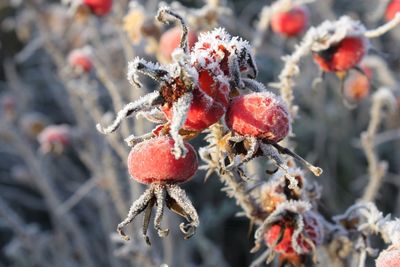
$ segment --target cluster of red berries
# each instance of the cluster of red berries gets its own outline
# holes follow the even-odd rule
[[[155,112],[163,114],[165,122],[148,135],[141,137],[129,136],[128,141],[133,146],[128,159],[129,174],[138,182],[149,184],[149,188],[138,200],[133,203],[127,218],[119,224],[118,231],[124,238],[128,239],[122,229],[140,213],[156,204],[158,208],[155,217],[155,226],[160,236],[165,236],[169,231],[159,228],[165,201],[168,208],[187,219],[189,223],[180,225],[186,239],[193,234],[199,223],[197,213],[182,189],[177,184],[188,180],[196,173],[198,162],[195,150],[183,139],[188,139],[217,122],[225,115],[226,126],[235,134],[242,136],[252,136],[272,145],[285,138],[290,128],[289,115],[284,104],[273,94],[269,92],[259,83],[254,80],[258,72],[249,43],[237,37],[232,37],[224,30],[220,28],[200,35],[192,49],[188,39],[189,32],[182,18],[170,10],[163,8],[158,12],[157,18],[161,21],[176,20],[181,23],[182,29],[179,41],[174,40],[170,42],[180,46],[174,50],[171,64],[166,66],[151,63],[138,58],[130,63],[128,75],[134,85],[141,86],[138,77],[139,73],[147,75],[160,83],[160,89],[130,104],[119,112],[115,121],[107,129],[98,125],[98,129],[103,133],[110,133],[116,130],[124,118],[139,112],[147,113],[147,119]],[[256,92],[246,95],[240,95],[241,89],[249,89]],[[173,34],[169,34],[170,38],[179,38],[175,29]],[[250,72],[247,77],[241,77],[244,72]],[[169,46],[166,55],[171,55]],[[154,165],[159,166],[155,170]]]

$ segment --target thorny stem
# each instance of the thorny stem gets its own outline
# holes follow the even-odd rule
[[[60,224],[66,228],[66,231],[71,233],[76,241],[76,249],[82,256],[83,260],[87,266],[94,266],[94,264],[87,249],[88,246],[84,237],[85,236],[79,225],[76,221],[74,216],[68,213],[64,214],[62,218],[57,215],[57,209],[61,204],[61,202],[50,182],[51,180],[43,170],[31,146],[25,140],[17,129],[11,125],[8,125],[7,129],[10,129],[18,142],[15,142],[16,148],[20,151],[20,155],[24,155],[27,164],[32,172],[35,183],[43,195],[47,205],[52,212],[54,225]]]
[[[375,29],[371,30],[365,32],[365,37],[370,38],[375,38],[379,37],[384,34],[396,27],[396,26],[400,24],[400,12],[398,12],[393,19],[388,22],[385,24]]]
[[[296,46],[295,51],[290,55],[283,57],[285,64],[279,76],[279,84],[277,85],[280,91],[283,100],[287,105],[292,118],[295,118],[297,114],[297,107],[293,105],[294,96],[293,94],[294,78],[300,73],[299,68],[299,64],[301,59],[311,51],[311,47],[314,39],[310,37],[308,33],[313,33],[309,31],[305,36],[300,44],[301,45]]]
[[[367,158],[368,164],[368,170],[370,178],[369,182],[365,190],[363,195],[362,200],[367,202],[374,201],[375,198],[387,169],[387,162],[379,162],[379,160],[375,150],[374,140],[380,124],[382,116],[382,109],[386,106],[393,109],[395,105],[395,100],[393,95],[388,88],[381,88],[373,95],[372,100],[372,106],[370,112],[370,121],[367,130],[361,134],[361,141],[364,152]]]

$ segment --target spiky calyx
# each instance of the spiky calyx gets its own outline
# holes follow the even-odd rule
[[[295,220],[283,218],[282,220],[272,225],[265,233],[264,238],[266,245],[275,251],[284,255],[288,255],[299,254],[299,255],[312,253],[315,247],[322,243],[323,235],[323,231],[322,226],[319,220],[313,212],[310,211],[303,215],[303,226],[296,225]],[[294,235],[300,226],[303,228],[296,238]]]

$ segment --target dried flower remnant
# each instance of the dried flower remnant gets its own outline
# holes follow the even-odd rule
[[[284,36],[289,37],[296,36],[302,33],[306,28],[309,23],[309,11],[307,7],[303,5],[304,6],[295,6],[287,10],[279,12],[273,14],[271,18],[271,27],[273,31]]]
[[[186,239],[191,237],[194,233],[199,224],[197,212],[183,190],[177,184],[189,180],[195,173],[198,167],[198,163],[196,153],[193,147],[187,143],[184,144],[188,152],[185,157],[176,159],[171,152],[174,145],[174,141],[171,137],[158,137],[143,141],[132,148],[128,160],[128,169],[130,174],[133,179],[141,183],[148,184],[149,188],[132,204],[127,218],[118,225],[117,231],[126,241],[130,238],[122,231],[123,227],[130,223],[140,212],[145,212],[143,227],[143,235],[147,243],[150,244],[147,234],[147,230],[153,206],[157,206],[154,222],[154,226],[160,237],[166,236],[170,230],[161,228],[161,222],[164,211],[164,200],[169,209],[185,218],[189,223],[181,223],[180,228]]]
[[[142,27],[146,19],[146,15],[144,8],[140,4],[135,1],[132,1],[129,6],[129,10],[127,14],[123,19],[123,28],[129,37],[131,41],[135,44],[137,44],[141,41],[142,37],[141,27]]]

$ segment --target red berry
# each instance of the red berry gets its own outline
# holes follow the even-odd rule
[[[166,60],[171,61],[172,57],[172,54],[175,49],[179,47],[181,39],[182,31],[179,27],[175,27],[171,29],[170,29],[162,34],[159,44],[161,54]],[[195,32],[189,30],[188,35],[188,41],[189,49],[191,49],[197,41],[197,36]]]
[[[38,136],[38,140],[41,145],[41,146],[56,145],[61,145],[64,147],[69,145],[71,141],[71,130],[69,126],[65,125],[51,125],[44,128],[44,129]]]
[[[222,103],[218,102],[212,98],[200,89],[196,87],[193,91],[193,99],[187,114],[187,118],[183,127],[185,130],[196,131],[201,131],[207,128],[218,121],[224,114],[227,108]],[[173,115],[172,109],[172,105],[164,105],[162,109],[165,114],[170,121]]]
[[[146,140],[134,146],[130,152],[127,163],[129,172],[133,179],[141,183],[146,184],[161,182],[167,183],[177,183],[186,181],[194,175],[198,167],[198,160],[194,148],[188,143],[184,144],[188,151],[186,156],[178,159],[171,153],[174,146],[174,142],[172,138],[165,136],[161,136]]]
[[[200,35],[198,42],[194,46],[191,56],[192,60],[192,64],[199,72],[203,70],[208,70],[216,73],[222,70],[223,74],[229,77],[231,76],[228,60],[233,53],[236,58],[240,71],[246,71],[250,66],[248,61],[250,57],[253,57],[251,53],[251,48],[248,42],[238,37],[233,37],[220,27],[214,30]]]
[[[396,267],[400,266],[400,250],[395,248],[390,248],[381,252],[376,260],[376,267]]]
[[[112,6],[112,0],[83,0],[84,4],[89,7],[91,11],[95,14],[99,16],[107,15],[111,10]]]
[[[400,0],[392,0],[388,5],[386,9],[385,16],[385,17],[387,21],[392,20],[395,16],[397,12],[400,12]]]
[[[288,11],[276,13],[272,15],[271,22],[271,26],[273,31],[282,35],[292,37],[290,36],[295,36],[303,32],[308,24],[309,20],[309,12],[306,6],[296,6]]]
[[[92,68],[93,64],[92,63],[92,59],[91,59],[89,50],[88,50],[84,48],[80,49],[76,49],[70,52],[68,56],[68,62],[72,67],[77,68],[84,71],[85,72],[89,72]]]
[[[367,97],[369,93],[369,89],[370,85],[369,80],[365,75],[358,73],[351,76],[346,80],[344,89],[344,93],[346,97],[354,101],[360,101],[366,97]]]
[[[326,50],[321,51],[313,54],[314,59],[318,64],[323,71],[330,72],[345,71],[350,69],[356,66],[361,60],[365,54],[367,49],[366,45],[366,41],[361,37],[357,37],[347,37],[342,40],[337,44],[332,46]]]
[[[264,236],[264,239],[267,246],[273,248],[273,250],[279,253],[284,254],[297,254],[293,246],[292,242],[293,234],[295,230],[294,221],[285,221],[283,220],[272,225],[266,232]],[[306,241],[311,241],[314,246],[321,244],[323,236],[322,226],[317,217],[311,211],[303,215],[304,221],[304,229],[297,238],[296,243],[300,248],[302,252],[301,254],[308,254],[312,252],[313,246]]]
[[[212,74],[209,71],[205,70],[201,70],[198,74],[198,82],[201,90],[204,92],[217,102],[221,104],[225,107],[227,108],[229,104],[229,85],[218,81],[215,81]]]
[[[268,92],[266,93],[253,93],[236,97],[232,100],[225,117],[228,128],[241,135],[248,136],[252,136],[264,139],[271,143],[275,143],[285,138],[289,131],[290,127],[290,121],[289,114],[284,104],[280,102],[278,98],[273,93]]]

